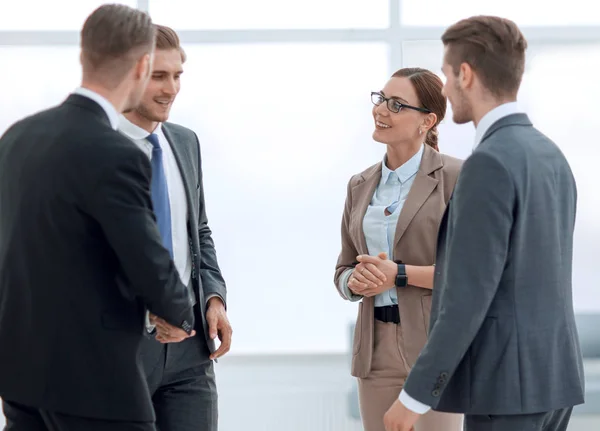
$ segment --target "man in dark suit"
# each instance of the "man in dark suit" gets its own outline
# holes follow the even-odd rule
[[[476,147],[465,163],[440,227],[429,340],[409,375],[399,400],[390,408],[384,419],[387,431],[409,430],[420,414],[431,408],[441,411],[465,413],[466,430],[526,430],[566,431],[573,406],[584,402],[584,376],[572,300],[572,255],[577,193],[573,174],[563,154],[553,142],[533,127],[527,115],[520,111],[516,99],[524,70],[526,41],[516,25],[507,19],[480,16],[461,21],[449,28],[442,37],[445,48],[443,71],[447,78],[444,90],[453,107],[454,121],[460,124],[473,121],[476,127]]]
[[[155,430],[153,409],[138,350],[143,339],[145,308],[171,324],[182,339],[194,334],[194,314],[188,290],[181,281],[158,230],[151,201],[151,166],[147,158],[126,138],[116,131],[119,112],[136,107],[149,80],[156,32],[149,17],[138,10],[118,5],[106,5],[96,10],[85,22],[81,35],[82,86],[61,105],[19,121],[0,138],[0,389],[8,431]]]
[[[137,108],[121,117],[119,130],[136,144],[154,166],[157,158],[162,159],[165,182],[166,208],[167,220],[161,224],[160,204],[155,204],[160,229],[164,232],[165,246],[171,251],[182,283],[190,287],[195,305],[197,335],[179,343],[169,344],[180,339],[171,335],[176,329],[160,318],[149,315],[147,340],[143,343],[141,352],[157,418],[156,422],[159,430],[176,431],[217,431],[218,420],[217,395],[213,361],[227,352],[230,348],[232,331],[225,312],[226,287],[217,262],[215,248],[207,222],[203,189],[200,148],[197,136],[191,130],[167,121],[171,107],[180,89],[180,79],[186,57],[176,33],[168,27],[157,26],[156,50],[151,78],[141,102]],[[214,340],[218,335],[222,343],[216,351]]]

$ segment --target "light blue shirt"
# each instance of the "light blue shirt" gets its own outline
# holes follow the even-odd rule
[[[424,148],[422,145],[417,153],[397,169],[392,171],[386,165],[386,157],[382,163],[381,178],[363,218],[363,230],[369,255],[375,256],[382,252],[386,252],[390,259],[394,259],[394,240],[399,217],[421,163]],[[378,307],[398,304],[397,293],[395,287],[375,296],[375,306]],[[351,293],[347,285],[352,270],[347,270],[340,280],[343,291],[350,300],[359,300],[362,298]],[[391,215],[385,214],[386,208]]]

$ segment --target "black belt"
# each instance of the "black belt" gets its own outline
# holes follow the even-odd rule
[[[391,323],[400,324],[400,318],[398,305],[391,305],[387,306],[375,307],[374,312],[374,317],[378,320],[387,323]]]

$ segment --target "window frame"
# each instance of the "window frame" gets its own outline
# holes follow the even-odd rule
[[[387,27],[378,29],[353,28],[341,29],[260,29],[238,30],[187,30],[178,32],[183,44],[243,43],[247,44],[260,43],[306,43],[339,42],[351,43],[360,42],[383,42],[388,44],[390,74],[402,66],[403,60],[402,43],[406,41],[439,40],[445,28],[437,26],[415,26],[402,24],[401,13],[403,0],[389,0],[389,22]],[[594,26],[534,26],[522,27],[523,32],[530,43],[535,45],[565,43],[577,44],[581,43],[600,42],[600,25]],[[0,46],[58,46],[79,44],[79,31],[48,31],[34,30],[12,31],[0,30]],[[151,0],[137,0],[137,9],[149,11]]]

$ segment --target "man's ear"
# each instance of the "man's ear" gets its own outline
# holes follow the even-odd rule
[[[141,57],[136,64],[135,69],[135,78],[139,80],[147,78],[151,73],[152,69],[153,57],[151,53],[146,53]]]
[[[474,83],[475,79],[475,73],[472,67],[467,63],[462,62],[460,66],[458,81],[462,89],[468,89],[472,87]]]

